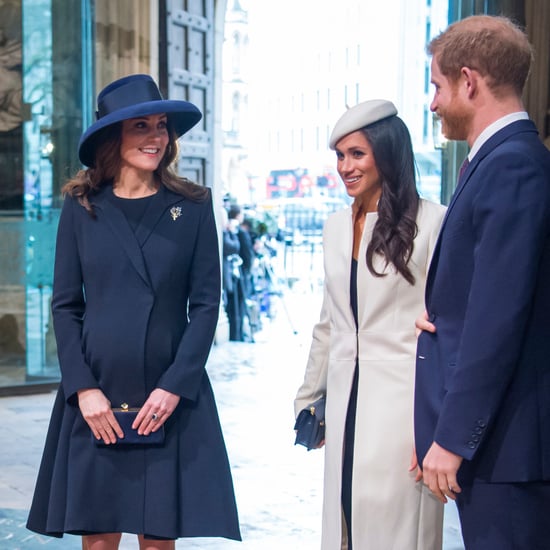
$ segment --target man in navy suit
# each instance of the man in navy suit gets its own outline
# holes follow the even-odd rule
[[[419,332],[416,373],[415,426],[417,456],[423,470],[424,482],[439,500],[456,499],[466,550],[550,549],[550,152],[543,145],[522,104],[521,96],[533,56],[531,47],[523,31],[505,17],[473,16],[453,24],[429,44],[435,93],[431,108],[440,118],[446,138],[467,141],[470,151],[444,221],[427,278],[426,311],[417,321]]]

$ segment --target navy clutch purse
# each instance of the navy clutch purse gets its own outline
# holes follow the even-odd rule
[[[123,445],[162,445],[164,442],[165,434],[164,425],[158,430],[147,435],[142,435],[138,434],[137,430],[132,429],[132,425],[140,409],[138,408],[130,408],[125,404],[120,408],[113,408],[112,410],[124,433],[124,438],[118,438],[115,444],[106,445],[102,439],[97,440],[92,433],[92,439],[97,446],[109,447]]]
[[[303,445],[309,450],[317,448],[325,436],[325,397],[322,397],[311,404],[299,413],[295,423],[296,437],[295,444]]]

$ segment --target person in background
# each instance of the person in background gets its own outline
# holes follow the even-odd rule
[[[252,295],[252,288],[251,271],[253,263],[255,257],[255,253],[251,236],[249,223],[245,223],[244,215],[242,209],[239,205],[234,204],[229,208],[228,215],[229,220],[235,220],[236,232],[239,242],[239,255],[242,260],[241,271],[242,275],[243,291],[246,299]]]
[[[467,141],[470,150],[447,213],[429,272],[426,294],[426,313],[416,320],[419,329],[415,409],[416,445],[426,484],[440,501],[456,500],[467,550],[541,550],[550,548],[550,222],[550,153],[539,140],[535,125],[529,120],[521,98],[534,53],[524,32],[506,17],[472,16],[450,26],[429,44],[435,93],[430,109],[441,118],[443,134],[449,139]]]
[[[61,376],[27,525],[30,530],[57,538],[67,534],[81,535],[83,550],[113,550],[119,547],[122,532],[137,534],[140,549],[173,550],[178,537],[223,537],[240,540],[238,518],[229,464],[212,389],[205,368],[217,324],[220,296],[219,250],[210,190],[177,176],[170,167],[178,157],[177,138],[195,126],[203,116],[194,105],[185,101],[164,100],[151,76],[131,75],[110,83],[98,95],[98,118],[81,137],[78,156],[85,167],[63,187],[65,199],[58,227],[52,305]],[[113,409],[139,409],[130,428],[123,430]],[[164,430],[164,441],[152,445],[149,438]]]
[[[385,100],[371,100],[359,104],[345,112],[336,124],[330,138],[330,148],[336,151],[337,169],[348,194],[353,200],[353,205],[328,216],[323,232],[324,268],[324,297],[319,321],[315,327],[303,383],[295,398],[295,415],[322,396],[326,396],[325,460],[322,549],[385,550],[439,550],[442,544],[443,505],[421,484],[414,451],[413,424],[414,368],[416,341],[414,324],[418,306],[423,304],[426,273],[445,210],[442,206],[419,198],[415,181],[415,163],[410,135],[394,104]]]
[[[238,220],[234,217],[229,219],[227,211],[224,210],[224,225],[222,236],[223,287],[224,295],[224,303],[229,325],[229,341],[244,341],[244,317],[246,313],[246,307],[242,276],[242,259],[240,255],[240,243],[237,232],[238,228]]]

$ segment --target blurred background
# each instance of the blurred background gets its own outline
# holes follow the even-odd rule
[[[61,201],[60,190],[67,177],[80,169],[76,153],[79,136],[93,120],[97,92],[113,79],[132,73],[152,73],[166,97],[190,100],[205,113],[201,123],[180,140],[179,173],[213,189],[222,243],[223,211],[237,205],[249,230],[254,249],[245,325],[252,316],[269,318],[268,298],[280,296],[302,277],[322,278],[319,251],[322,227],[328,213],[348,203],[335,170],[335,156],[326,146],[331,128],[346,107],[371,98],[392,99],[411,132],[416,153],[418,190],[424,197],[447,204],[453,189],[456,173],[466,151],[465,143],[446,143],[429,109],[432,92],[425,44],[451,22],[475,13],[506,14],[523,24],[538,53],[524,101],[544,140],[549,140],[550,2],[543,0],[282,0],[276,2],[243,0],[0,0],[0,396],[45,391],[58,385],[59,373],[50,310],[55,236]],[[227,340],[228,318],[222,306],[216,345]]]

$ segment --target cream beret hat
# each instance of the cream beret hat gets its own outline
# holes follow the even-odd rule
[[[383,119],[396,115],[398,111],[394,104],[390,101],[378,99],[374,99],[360,103],[345,112],[336,123],[329,140],[329,147],[334,150],[338,141],[347,135],[358,130]]]

